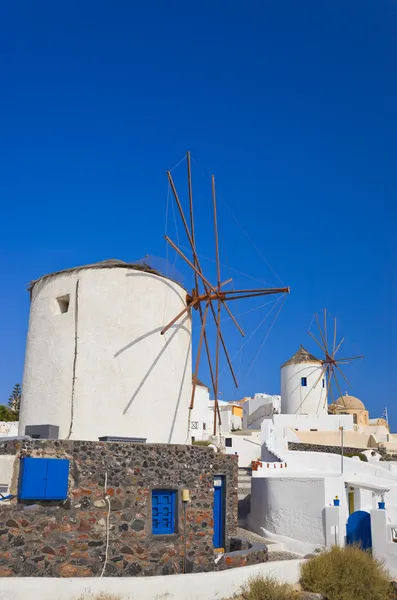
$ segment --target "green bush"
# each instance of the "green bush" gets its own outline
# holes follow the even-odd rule
[[[366,462],[368,462],[368,459],[366,455],[362,453],[358,452],[357,453],[351,452],[345,452],[343,456],[351,458],[357,456],[359,457],[361,461]]]
[[[203,446],[209,446],[212,442],[204,440],[198,440],[193,442],[192,441],[192,445]]]
[[[245,588],[242,595],[244,599],[249,600],[297,600],[297,595],[291,585],[279,583],[276,579],[269,577],[264,578],[258,577],[251,580],[247,588]]]
[[[331,549],[323,552],[319,555],[310,559],[302,565],[300,583],[304,590],[322,594],[328,600],[389,600],[394,598],[390,582],[387,574],[381,563],[372,558],[371,554],[355,546],[348,546],[341,548],[335,546]]]

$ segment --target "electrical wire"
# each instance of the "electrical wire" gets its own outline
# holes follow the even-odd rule
[[[105,482],[104,486],[105,492],[105,499],[108,504],[108,509],[106,523],[106,542],[105,559],[102,571],[99,578],[102,578],[105,572],[108,560],[109,547],[110,529],[110,518],[111,506],[109,496],[107,495],[107,491],[108,471],[105,474]]]

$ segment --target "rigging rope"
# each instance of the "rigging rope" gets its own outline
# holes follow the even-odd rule
[[[251,243],[262,260],[268,267],[277,278],[284,288],[286,286],[278,274],[261,252],[255,243],[251,238],[248,233],[239,222],[234,214],[230,208],[226,203],[221,200],[223,205],[225,206],[230,213],[232,217],[240,228],[244,234]],[[191,158],[201,173],[204,178],[211,178],[211,174],[206,175],[203,171],[200,166],[192,156]],[[221,199],[221,195],[217,194],[220,199]]]
[[[261,343],[254,358],[253,359],[250,364],[247,371],[242,379],[243,380],[247,377],[258,357],[262,349],[264,344],[268,337],[281,311],[287,296],[283,296],[278,310],[272,322]],[[277,302],[274,307],[277,306]]]
[[[224,263],[220,263],[221,267],[228,269],[237,273],[251,280],[267,285],[271,285],[269,282],[261,279],[256,278],[235,268],[228,266]],[[215,264],[216,264],[216,260],[206,256],[200,253],[197,253],[198,258],[201,260],[207,260]],[[180,248],[186,251],[190,251],[190,248],[187,247],[181,244]]]
[[[280,300],[280,298],[278,298],[276,302],[275,302],[273,306],[260,322],[256,328],[252,331],[250,335],[245,341],[241,347],[234,355],[231,360],[232,363],[234,360],[238,355],[244,348],[253,336],[258,330],[261,326],[266,320],[272,312],[277,305]],[[218,377],[220,377],[228,367],[226,365],[219,374]]]

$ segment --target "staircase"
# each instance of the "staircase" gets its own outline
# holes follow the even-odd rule
[[[238,525],[241,527],[245,527],[247,522],[247,517],[250,511],[251,499],[251,490],[252,468],[239,468],[238,471]]]

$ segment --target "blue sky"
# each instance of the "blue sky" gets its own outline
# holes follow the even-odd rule
[[[6,402],[14,384],[22,378],[29,300],[25,287],[29,280],[54,270],[113,257],[131,261],[150,255],[165,257],[164,235],[167,198],[166,169],[173,167],[189,148],[200,169],[193,163],[199,251],[202,256],[214,257],[209,181],[200,174],[214,172],[217,178],[222,263],[277,286],[278,280],[251,243],[250,238],[292,291],[257,357],[266,329],[260,328],[235,362],[242,376],[254,361],[238,392],[225,372],[219,386],[227,400],[260,391],[279,392],[279,366],[303,344],[316,353],[316,347],[307,334],[313,313],[326,307],[338,320],[338,329],[345,338],[346,352],[364,354],[365,360],[345,368],[353,386],[348,392],[361,398],[376,417],[387,404],[392,424],[397,427],[395,380],[397,320],[395,314],[396,283],[397,97],[397,6],[392,0],[335,2],[181,2],[67,2],[22,1],[2,6],[0,45],[1,109],[0,154],[2,293],[0,297],[0,399]],[[248,334],[263,319],[261,310],[241,317]],[[241,346],[229,321],[224,324],[232,353]],[[186,187],[184,162],[173,173],[180,188]],[[184,243],[169,213],[169,233]],[[234,272],[235,287],[254,283]],[[180,261],[176,264],[189,286],[191,278]],[[237,314],[259,305],[238,303]],[[203,268],[214,278],[213,263],[203,261]]]

